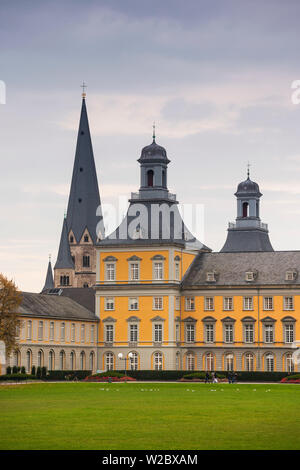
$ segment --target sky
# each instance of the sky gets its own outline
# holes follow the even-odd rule
[[[165,147],[169,156],[168,186],[182,204],[202,205],[205,211],[201,241],[217,252],[225,242],[228,223],[236,218],[235,192],[238,183],[246,179],[247,163],[250,163],[251,178],[258,183],[263,194],[261,201],[261,220],[268,224],[273,247],[277,250],[300,250],[300,105],[292,102],[292,83],[300,78],[300,5],[299,1],[195,0],[116,0],[58,1],[0,0],[0,79],[6,84],[6,104],[0,104],[0,272],[13,279],[21,290],[37,292],[43,288],[49,253],[55,263],[72,173],[81,103],[81,82],[86,81],[88,112],[101,198],[103,204],[116,204],[139,188],[139,158],[142,147],[151,143],[152,123],[156,122],[157,143]]]

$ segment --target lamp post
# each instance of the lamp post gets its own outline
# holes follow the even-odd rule
[[[128,355],[128,357],[125,356],[124,358],[123,353],[119,353],[118,356],[118,357],[120,360],[124,360],[125,362],[125,370],[124,372],[126,377],[127,364],[127,360],[132,358],[133,356],[134,355],[130,352]]]

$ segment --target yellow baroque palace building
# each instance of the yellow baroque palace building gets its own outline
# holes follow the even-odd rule
[[[140,187],[138,192],[131,194],[127,215],[113,234],[105,236],[98,185],[84,94],[82,105],[73,173],[67,213],[64,218],[58,254],[53,274],[50,260],[44,288],[40,294],[24,293],[19,313],[21,322],[18,350],[8,360],[8,365],[24,365],[29,372],[32,365],[64,370],[81,369],[97,370],[124,369],[124,357],[128,368],[144,370],[200,370],[293,371],[298,369],[292,359],[295,343],[300,336],[300,251],[274,251],[269,239],[268,228],[260,219],[260,192],[258,184],[252,181],[248,170],[247,179],[239,184],[236,191],[237,215],[235,223],[229,223],[226,240],[221,252],[214,252],[194,237],[186,227],[179,212],[176,196],[168,192],[167,183],[168,158],[166,150],[156,143],[155,134],[151,144],[143,148],[139,159],[140,169]]]

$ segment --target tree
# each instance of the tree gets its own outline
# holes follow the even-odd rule
[[[20,326],[20,322],[18,319],[18,308],[22,301],[22,295],[13,281],[0,274],[0,340],[4,341],[6,348],[6,355],[9,356],[13,350],[15,350],[17,346],[17,331]]]

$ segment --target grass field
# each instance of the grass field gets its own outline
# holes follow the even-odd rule
[[[8,386],[0,386],[0,449],[101,449],[110,450],[153,449],[157,450],[232,449],[300,449],[300,387],[296,385],[270,385],[188,384],[165,383],[153,384],[137,383],[131,384],[46,383],[40,384]]]

